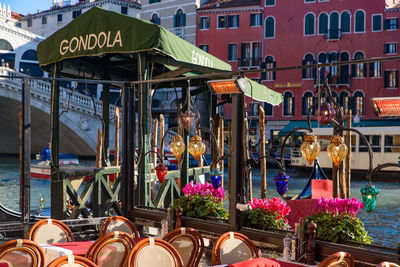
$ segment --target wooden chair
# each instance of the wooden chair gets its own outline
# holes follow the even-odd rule
[[[134,247],[128,256],[127,267],[140,267],[144,266],[149,267],[156,267],[160,266],[167,267],[183,267],[182,259],[179,254],[177,250],[170,244],[166,241],[161,239],[151,238],[147,238],[138,242]]]
[[[97,265],[90,260],[84,257],[80,256],[68,255],[64,255],[52,261],[47,267],[60,267],[65,266],[72,267],[97,267]]]
[[[250,239],[244,235],[236,232],[228,232],[221,235],[216,241],[213,248],[212,257],[212,265],[230,264],[248,260],[259,257],[258,251],[256,247]]]
[[[180,255],[183,261],[183,265],[189,267],[198,266],[200,260],[203,254],[204,250],[204,242],[202,237],[200,233],[192,228],[186,228],[182,227],[174,230],[166,234],[162,239],[166,241],[172,245],[176,249]]]
[[[128,219],[122,216],[113,216],[109,217],[103,221],[100,227],[100,231],[99,235],[100,237],[108,233],[116,231],[123,232],[130,234],[133,238],[137,238],[141,237],[137,229],[133,223]]]
[[[120,232],[116,231],[107,234],[101,237],[95,242],[89,248],[85,257],[89,259],[99,266],[108,266],[121,267],[125,266],[126,261],[128,257],[129,253],[135,244],[130,234],[124,232]]]
[[[19,261],[23,265],[27,266],[40,267],[44,267],[45,261],[45,256],[43,251],[41,247],[37,244],[30,240],[24,239],[16,239],[18,240],[13,240],[5,242],[0,245],[0,263],[7,263],[11,266],[17,265]]]
[[[380,262],[382,263],[378,264],[378,267],[400,267],[400,265],[396,264],[397,263],[390,262],[384,261],[386,262]]]
[[[354,262],[353,258],[350,253],[344,252],[338,252],[336,253],[331,255],[326,258],[321,262],[318,265],[318,267],[331,267],[335,266],[350,267],[354,267]]]
[[[28,238],[36,243],[40,244],[59,243],[70,242],[75,240],[72,233],[68,226],[61,222],[55,219],[44,219],[35,223],[30,229],[28,234]]]

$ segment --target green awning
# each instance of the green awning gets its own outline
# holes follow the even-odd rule
[[[247,79],[250,84],[245,93],[245,95],[246,95],[258,101],[267,102],[275,106],[280,104],[283,100],[283,95],[272,90],[267,87],[256,82],[248,78]]]
[[[231,71],[231,65],[215,57],[196,47],[162,27],[147,21],[120,14],[97,7],[94,7],[78,17],[66,26],[56,32],[39,44],[37,49],[39,62],[41,66],[61,61],[65,59],[87,56],[95,56],[110,53],[131,53],[155,50],[178,61],[204,66],[223,71]]]

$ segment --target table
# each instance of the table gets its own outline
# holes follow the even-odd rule
[[[263,263],[263,258],[256,258],[254,259],[245,261],[231,264],[230,265],[226,264],[219,265],[213,266],[211,267],[247,267],[264,266]],[[271,266],[274,266],[274,265],[274,262],[278,263],[275,265],[276,266],[280,265],[280,267],[315,267],[318,265],[309,265],[302,263],[290,261],[286,261],[281,258],[277,258],[273,259],[265,259],[269,261],[270,261]]]

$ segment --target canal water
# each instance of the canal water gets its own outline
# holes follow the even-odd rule
[[[400,243],[400,182],[378,182],[372,183],[379,188],[381,192],[378,198],[375,212],[368,213],[363,210],[359,213],[359,217],[364,223],[369,234],[374,240],[374,244],[388,247],[397,248]],[[15,210],[19,210],[19,167],[18,158],[8,157],[0,157],[0,203],[5,206]],[[38,179],[31,179],[31,210],[39,208],[39,198],[44,198],[43,207],[50,207],[50,181]],[[287,173],[291,178],[288,188],[288,196],[300,193],[309,178],[300,175],[292,168],[288,168]],[[273,178],[278,173],[278,169],[267,169],[267,198],[279,197],[275,189]],[[352,181],[351,188],[351,196],[356,198],[362,202],[360,188],[367,184],[367,181]],[[260,198],[260,169],[255,169],[253,173],[253,197]],[[225,182],[225,187],[227,186],[227,182]]]

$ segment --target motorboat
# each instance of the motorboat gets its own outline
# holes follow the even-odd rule
[[[50,179],[51,175],[50,174],[50,161],[48,160],[37,159],[32,161],[30,173],[31,173],[31,178],[48,179]],[[60,166],[80,166],[80,164],[77,155],[72,153],[60,153],[59,156],[59,162]]]

